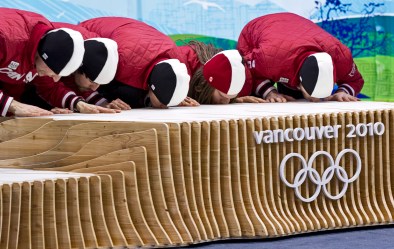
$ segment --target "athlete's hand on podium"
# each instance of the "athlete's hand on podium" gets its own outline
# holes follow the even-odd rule
[[[278,93],[277,90],[271,90],[273,91],[269,92],[265,99],[269,102],[280,102],[295,101],[295,99],[293,97],[286,95]]]
[[[14,114],[15,116],[20,117],[29,117],[40,116],[53,115],[53,113],[44,109],[37,107],[32,105],[24,104],[13,99],[8,110],[10,112]]]
[[[128,104],[121,100],[121,99],[118,98],[109,103],[105,103],[104,106],[104,107],[112,109],[121,110],[131,110],[132,108]]]
[[[118,113],[121,111],[119,110],[111,109],[95,105],[89,104],[83,101],[79,101],[76,106],[77,110],[81,113],[95,114],[96,113]]]
[[[199,106],[200,104],[195,100],[189,97],[186,97],[185,100],[184,100],[177,106]]]
[[[359,101],[359,99],[358,98],[348,94],[345,92],[340,90],[338,91],[332,95],[324,99],[324,100],[328,101],[332,101],[347,102]]]
[[[243,97],[239,97],[235,99],[235,102],[238,103],[267,103],[268,101],[258,97],[252,96],[245,96]]]
[[[72,111],[66,108],[60,108],[56,107],[56,108],[51,109],[51,112],[54,114],[68,114],[73,113]]]

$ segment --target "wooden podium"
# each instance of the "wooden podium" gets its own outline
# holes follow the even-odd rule
[[[365,102],[349,103],[330,102],[322,103],[295,102],[268,104],[234,104],[223,106],[182,107],[165,110],[146,109],[126,111],[118,114],[73,115],[56,115],[51,117],[6,119],[0,125],[0,248],[83,248],[170,247],[231,238],[268,238],[317,231],[393,223],[394,207],[394,103]]]

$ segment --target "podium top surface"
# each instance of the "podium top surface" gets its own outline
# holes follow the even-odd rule
[[[78,113],[48,116],[44,116],[39,118],[49,118],[55,120],[80,120],[103,121],[124,121],[147,122],[165,122],[176,123],[196,121],[207,121],[220,120],[241,119],[285,116],[300,115],[347,112],[377,110],[394,109],[394,102],[369,102],[365,101],[353,102],[326,102],[314,103],[301,101],[299,102],[277,103],[241,104],[215,105],[204,105],[196,107],[172,107],[168,109],[156,109],[148,108],[125,111],[115,114],[82,114]]]
[[[57,171],[42,171],[27,169],[4,168],[0,168],[0,184],[7,184],[27,182],[42,181],[53,179],[66,179],[73,178],[88,177],[94,174],[84,173],[65,172]]]

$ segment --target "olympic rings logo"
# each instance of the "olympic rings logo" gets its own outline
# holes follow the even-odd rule
[[[304,202],[311,202],[315,200],[319,194],[322,188],[325,195],[332,200],[337,200],[344,196],[349,184],[355,181],[360,176],[362,164],[359,154],[354,149],[344,149],[336,156],[335,163],[332,156],[327,151],[316,151],[311,157],[307,163],[306,160],[303,156],[297,153],[291,153],[285,156],[281,162],[280,167],[280,179],[289,187],[295,189],[296,196]],[[299,158],[302,164],[302,169],[297,172],[294,178],[294,183],[289,183],[285,177],[286,162],[293,157]],[[357,163],[357,169],[354,175],[349,179],[348,175],[344,168],[338,164],[346,153],[352,153],[356,159]],[[306,180],[307,175],[316,186],[316,191],[310,198],[306,198],[301,195],[299,186],[300,187]],[[335,172],[337,177],[337,178],[344,183],[343,187],[340,193],[334,196],[327,190],[327,185],[333,177]],[[329,167],[324,171],[322,176],[320,176],[316,169],[312,168],[312,165],[317,156],[325,156],[329,161]]]

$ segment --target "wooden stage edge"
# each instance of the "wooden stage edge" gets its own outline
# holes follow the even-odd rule
[[[394,212],[394,103],[360,101],[351,103],[337,102],[311,103],[301,102],[289,103],[239,104],[172,108],[164,110],[140,109],[114,114],[76,114],[31,118],[2,119],[0,128],[0,248],[117,248],[185,246],[210,241],[237,238],[267,238],[337,229],[392,224]]]

